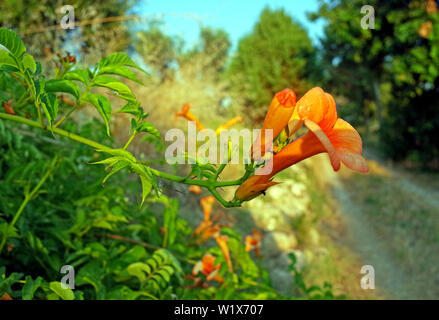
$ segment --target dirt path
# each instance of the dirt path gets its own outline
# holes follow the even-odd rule
[[[373,265],[375,272],[375,283],[379,290],[385,298],[400,299],[433,299],[439,297],[439,293],[436,288],[439,278],[436,274],[439,233],[439,199],[436,195],[436,191],[428,189],[414,182],[413,177],[392,169],[387,168],[376,161],[368,161],[372,171],[367,175],[362,176],[343,169],[338,173],[334,173],[326,157],[322,155],[314,160],[314,166],[318,167],[318,177],[321,183],[325,184],[333,196],[335,213],[340,215],[346,227],[347,233],[338,235],[336,241],[345,245],[358,255],[363,264]]]

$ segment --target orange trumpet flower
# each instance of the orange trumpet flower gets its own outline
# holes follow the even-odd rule
[[[227,129],[234,125],[243,121],[243,118],[239,116],[239,117],[232,118],[231,120],[226,123],[227,124],[222,125],[215,130],[216,135],[220,134],[221,130]]]
[[[361,156],[362,150],[362,143],[361,138],[358,133],[349,123],[337,117],[335,102],[331,96],[320,88],[313,88],[304,95],[298,102],[289,123],[291,130],[291,134],[295,132],[303,122],[308,127],[309,131],[305,135],[286,146],[273,157],[268,165],[272,166],[273,170],[268,174],[256,174],[245,181],[237,190],[235,194],[237,199],[245,201],[249,200],[265,192],[266,189],[276,183],[271,180],[275,174],[309,157],[323,152],[327,152],[334,170],[339,170],[341,161],[350,169],[361,172],[367,172],[368,168],[365,159]]]
[[[205,221],[209,221],[210,220],[210,216],[212,209],[213,205],[215,202],[215,198],[212,196],[207,196],[200,199],[200,205],[202,206],[204,215],[204,219]]]
[[[229,241],[229,237],[227,236],[217,236],[216,239],[217,243],[223,254],[225,260],[226,260],[228,267],[229,272],[233,272],[233,268],[231,259],[230,254],[229,248],[227,242]]]
[[[260,256],[260,250],[261,244],[260,242],[263,236],[258,230],[254,229],[253,231],[252,229],[252,235],[250,235],[246,236],[245,241],[245,248],[246,252],[248,252],[252,250],[255,250],[256,255],[259,256]]]
[[[219,274],[220,264],[216,265],[215,264],[215,260],[216,258],[209,253],[208,253],[203,256],[202,260],[197,262],[194,266],[192,272],[194,276],[198,275],[200,272],[205,275],[207,280],[214,280],[218,282],[224,282],[224,278],[222,278]]]
[[[187,189],[191,192],[198,195],[199,194],[202,192],[201,188],[199,186],[195,185],[192,185]]]
[[[189,103],[185,103],[187,104],[184,104],[180,112],[178,112],[174,115],[177,117],[183,117],[189,121],[194,121],[198,130],[202,130],[205,128],[194,114],[191,113],[190,110],[191,105]]]
[[[277,93],[276,93],[271,103],[267,113],[261,130],[251,149],[252,159],[258,160],[271,148],[272,141],[266,141],[266,130],[272,130],[272,138],[274,139],[286,126],[295,108],[296,102],[296,95],[291,89],[285,89]]]

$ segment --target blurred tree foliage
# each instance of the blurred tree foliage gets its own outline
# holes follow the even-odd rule
[[[181,52],[183,43],[180,39],[174,39],[164,33],[161,28],[161,21],[152,21],[145,30],[140,31],[136,33],[134,45],[135,50],[139,53],[146,65],[163,81],[173,75],[172,68],[172,64],[176,62],[178,56]]]
[[[199,53],[204,53],[210,57],[210,64],[219,72],[224,71],[225,64],[227,60],[229,51],[231,44],[228,34],[223,30],[219,29],[215,29],[207,27],[203,27],[200,31],[200,45],[195,48],[194,52]]]
[[[349,112],[355,114],[355,122],[366,124],[367,128],[379,127],[382,145],[389,156],[400,161],[408,157],[424,164],[439,156],[439,118],[435,112],[439,98],[439,17],[437,2],[433,0],[419,1],[388,1],[374,0],[367,3],[375,8],[375,29],[362,29],[360,22],[365,14],[360,11],[364,1],[331,0],[321,2],[318,12],[309,15],[312,20],[323,18],[328,22],[324,30],[324,37],[322,41],[322,66],[325,76],[325,85],[333,91],[347,98]]]
[[[114,51],[123,51],[130,43],[130,35],[125,21],[116,21],[108,23],[94,23],[66,30],[60,29],[52,30],[51,27],[60,25],[60,21],[65,14],[61,13],[61,7],[67,4],[74,6],[75,22],[81,22],[125,15],[127,11],[135,5],[138,0],[97,0],[93,1],[73,0],[67,3],[57,0],[2,0],[2,9],[0,13],[0,27],[10,28],[17,32],[24,42],[29,51],[33,53],[35,57],[44,63],[53,60],[55,54],[63,54],[66,49],[66,43],[71,42],[75,54],[82,54],[87,61],[94,62]]]
[[[251,114],[255,120],[259,120],[263,115],[262,108],[270,103],[274,93],[288,87],[293,88],[300,97],[309,87],[309,80],[314,72],[315,50],[306,31],[299,23],[295,21],[283,10],[273,10],[266,8],[262,12],[258,21],[250,34],[241,39],[236,53],[233,57],[228,71],[233,80],[234,88],[243,94],[247,106],[252,109]]]

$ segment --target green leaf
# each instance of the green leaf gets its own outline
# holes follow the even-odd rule
[[[82,82],[85,84],[88,84],[89,79],[87,70],[77,69],[68,72],[64,75],[64,79],[69,80],[74,80]]]
[[[68,287],[67,286],[63,286],[60,282],[56,281],[52,282],[50,282],[49,287],[51,290],[61,298],[64,300],[74,300],[74,294],[72,290]]]
[[[59,103],[58,100],[54,94],[46,94],[42,97],[41,102],[42,100],[41,104],[45,113],[47,118],[48,118],[50,126],[51,127],[57,116]]]
[[[111,116],[111,105],[108,99],[105,97],[101,95],[89,93],[86,93],[82,98],[83,100],[92,104],[98,111],[102,117],[105,123],[107,129],[107,133],[110,137],[109,121]]]
[[[151,123],[147,122],[143,122],[139,123],[136,129],[137,132],[143,132],[148,133],[156,137],[160,138],[160,134],[159,132]]]
[[[26,54],[23,59],[23,64],[26,69],[28,69],[33,73],[37,72],[36,71],[36,63],[32,55],[28,54]]]
[[[99,75],[106,74],[111,74],[120,76],[134,81],[140,84],[144,84],[135,76],[134,72],[127,68],[123,66],[106,66],[108,67],[104,67],[100,68],[98,73]]]
[[[144,176],[140,175],[139,178],[140,176],[142,187],[142,199],[140,207],[142,207],[145,199],[146,197],[150,192],[152,188],[152,184],[148,178]]]
[[[128,166],[129,166],[129,162],[125,161],[119,161],[114,164],[110,165],[112,166],[112,168],[111,172],[107,174],[105,178],[103,179],[102,183],[104,184],[108,179],[110,177]]]
[[[89,164],[107,164],[111,166],[112,165],[118,161],[126,159],[122,157],[111,157],[100,161],[99,161],[91,163]]]
[[[135,77],[134,72],[127,68],[128,67],[135,68],[142,71],[147,73],[137,65],[126,53],[117,52],[111,54],[100,61],[98,75],[107,74],[111,74],[118,75],[142,84],[142,82]]]
[[[25,283],[22,289],[22,299],[25,300],[29,300],[33,299],[33,297],[36,291],[41,285],[43,281],[42,277],[37,277],[34,281],[31,276],[26,276],[25,281]]]
[[[0,45],[4,46],[10,52],[18,59],[21,59],[23,55],[26,51],[26,48],[23,42],[17,34],[11,30],[6,29],[4,28],[0,28]]]
[[[72,95],[77,99],[79,99],[81,92],[79,86],[75,83],[69,80],[62,80],[54,79],[46,82],[45,90],[48,92],[61,92],[68,93]]]
[[[132,67],[142,71],[145,71],[139,67],[126,53],[120,52],[115,52],[100,60],[99,67],[112,66],[117,66],[119,65]]]
[[[18,231],[14,226],[10,227],[9,224],[5,223],[0,223],[0,235],[6,235],[6,238],[18,238],[19,236],[17,231]]]
[[[126,105],[116,112],[119,113],[128,113],[138,117],[143,114],[143,110],[140,106],[139,102],[133,102],[129,101]]]
[[[141,283],[144,283],[147,279],[147,275],[149,275],[152,271],[151,267],[147,264],[139,262],[137,262],[130,264],[127,268],[127,273],[131,275],[137,277]]]
[[[164,211],[163,218],[164,216],[164,227],[165,231],[164,240],[164,247],[172,245],[174,243],[177,236],[177,227],[178,205],[178,201],[175,199],[169,199]]]
[[[122,157],[123,158],[130,161],[131,162],[136,162],[136,158],[128,151],[123,149],[113,149],[110,148],[106,149],[100,149],[96,151],[103,152],[104,152],[114,156]]]
[[[93,86],[97,86],[104,87],[108,88],[117,92],[117,96],[128,101],[136,101],[135,97],[129,88],[129,87],[120,81],[112,77],[106,76],[97,76],[93,81]]]
[[[10,70],[13,71],[18,71],[19,69],[19,67],[14,59],[12,58],[11,53],[5,50],[0,50],[0,66],[5,66],[13,68]]]

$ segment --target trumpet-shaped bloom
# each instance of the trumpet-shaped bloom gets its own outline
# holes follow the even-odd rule
[[[246,252],[248,252],[252,250],[255,250],[256,255],[259,256],[260,256],[261,239],[262,239],[263,235],[257,230],[252,230],[252,235],[247,235],[245,239],[245,248]]]
[[[208,253],[203,256],[202,260],[197,262],[194,266],[192,272],[194,276],[198,275],[200,272],[205,275],[207,280],[214,280],[218,282],[222,282],[225,280],[219,274],[220,264],[216,265],[215,264],[215,257]]]
[[[200,199],[200,205],[202,206],[204,215],[204,219],[205,221],[209,221],[210,220],[210,216],[212,209],[213,205],[215,202],[215,198],[212,196],[207,196]]]
[[[216,239],[217,243],[223,254],[225,260],[226,260],[228,267],[229,272],[233,272],[233,268],[231,259],[230,254],[229,248],[227,242],[229,241],[229,237],[220,235],[222,236],[217,236]]]
[[[196,185],[192,185],[187,189],[191,192],[197,195],[201,193],[202,191],[200,187]]]
[[[362,150],[362,143],[361,138],[357,131],[347,122],[337,117],[335,102],[331,95],[327,94],[320,88],[314,88],[309,91],[297,102],[296,107],[289,121],[290,133],[294,133],[303,123],[309,129],[308,133],[283,148],[272,158],[267,166],[272,166],[272,171],[267,174],[254,175],[245,181],[237,190],[235,194],[237,199],[245,201],[249,200],[261,194],[269,187],[275,184],[272,179],[275,174],[311,156],[324,152],[328,153],[332,166],[335,171],[339,170],[341,161],[350,169],[361,172],[367,172],[368,168],[365,159],[361,156]]]
[[[266,130],[272,130],[272,138],[276,137],[286,126],[290,118],[293,113],[296,102],[296,95],[291,89],[285,89],[277,93],[276,94],[271,103],[263,124],[261,131],[252,146],[252,159],[258,160],[271,148],[272,141],[266,141]]]
[[[219,135],[221,131],[229,128],[238,123],[242,122],[243,120],[243,118],[239,116],[240,117],[235,117],[231,119],[231,120],[224,124],[218,127],[215,132],[217,136],[218,135]]]
[[[189,121],[194,121],[198,130],[202,130],[205,128],[198,119],[190,110],[191,105],[189,103],[185,103],[187,104],[184,104],[180,112],[178,112],[174,115],[177,117],[183,117]]]

